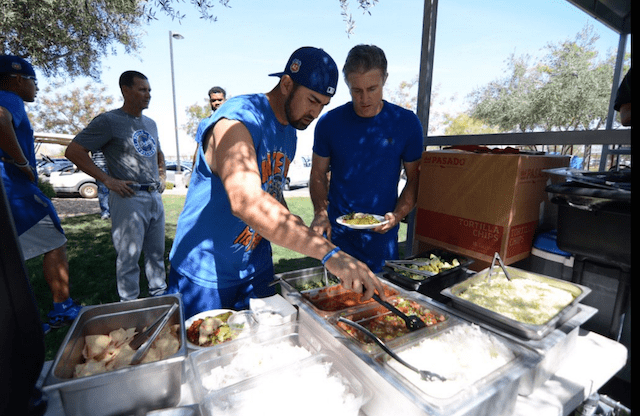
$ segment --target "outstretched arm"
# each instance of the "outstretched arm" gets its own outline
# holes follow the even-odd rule
[[[210,130],[205,138],[205,157],[213,173],[219,176],[225,188],[230,202],[232,213],[273,243],[317,259],[322,259],[335,248],[333,244],[306,226],[300,218],[294,215],[261,187],[261,178],[252,139],[249,132],[243,124],[237,121],[222,119]],[[324,263],[328,270],[340,278],[344,287],[359,293],[364,293],[364,300],[371,298],[376,290],[384,298],[383,285],[365,264],[339,250]]]

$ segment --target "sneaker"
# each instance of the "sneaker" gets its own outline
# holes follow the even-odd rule
[[[47,323],[43,323],[42,326],[43,331],[44,335],[48,334],[51,330],[51,328],[49,324]]]
[[[65,302],[59,303],[54,303],[54,309],[46,315],[49,319],[48,323],[50,327],[56,329],[71,324],[78,315],[82,307],[70,297]]]

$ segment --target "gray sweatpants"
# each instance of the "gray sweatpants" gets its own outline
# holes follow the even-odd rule
[[[164,293],[166,289],[166,273],[164,263],[165,233],[165,217],[161,194],[157,192],[138,191],[134,196],[124,198],[114,192],[109,192],[109,202],[112,225],[112,239],[117,255],[116,266],[117,288],[121,301],[138,299],[140,292],[139,284],[140,276],[139,260],[141,253],[144,253],[144,263],[146,276],[148,280],[149,291],[150,295],[159,295]]]

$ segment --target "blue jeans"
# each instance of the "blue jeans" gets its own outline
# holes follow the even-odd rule
[[[109,190],[101,181],[96,181],[98,188],[98,196],[99,204],[101,211],[101,215],[104,217],[110,215],[109,204]],[[107,168],[101,168],[102,171],[109,174]]]

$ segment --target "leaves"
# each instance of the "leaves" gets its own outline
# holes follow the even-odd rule
[[[101,73],[101,58],[110,55],[116,55],[120,47],[127,54],[134,54],[141,48],[142,26],[155,19],[157,11],[179,21],[187,16],[173,5],[186,2],[182,0],[0,0],[0,53],[16,55],[27,59],[47,77],[63,76],[71,79],[82,76],[87,76],[99,81]],[[212,13],[216,0],[190,0],[189,4],[196,9],[202,19],[215,22],[217,18]],[[343,17],[347,25],[347,33],[353,33],[355,24],[348,10],[348,0],[339,0]],[[367,14],[378,0],[358,0],[359,7]],[[231,0],[217,0],[219,5],[229,7]]]
[[[546,45],[547,54],[535,65],[529,65],[531,58],[527,56],[516,57],[512,55],[507,62],[508,67],[504,78],[494,81],[472,93],[470,97],[472,102],[471,116],[487,124],[497,126],[502,132],[593,130],[600,128],[606,121],[613,77],[614,55],[609,56],[603,61],[598,60],[595,44],[599,37],[594,31],[592,26],[588,25],[572,39]]]
[[[34,106],[29,107],[29,117],[36,131],[45,131],[50,133],[77,134],[97,115],[113,108],[115,101],[112,96],[105,96],[106,87],[93,83],[88,83],[83,87],[75,88],[62,94],[54,91],[61,91],[53,86],[48,86],[39,94]]]

